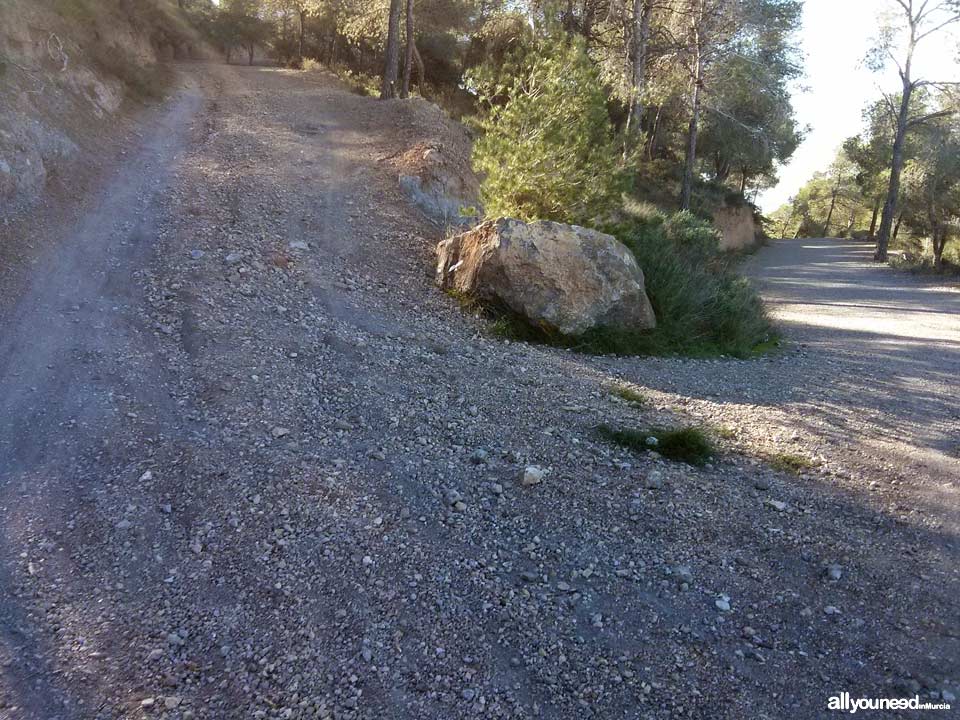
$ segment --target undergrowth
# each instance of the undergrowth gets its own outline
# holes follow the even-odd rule
[[[679,213],[669,217],[658,211],[647,210],[623,222],[602,229],[614,235],[632,251],[644,273],[646,290],[657,317],[657,328],[643,331],[600,326],[577,336],[565,335],[552,328],[533,324],[524,317],[507,309],[485,306],[484,310],[493,320],[490,329],[495,336],[513,340],[547,344],[593,354],[640,355],[680,355],[694,357],[730,356],[746,358],[774,351],[780,343],[759,296],[749,282],[737,274],[734,260],[718,250],[716,231],[707,223],[688,213]]]
[[[603,439],[635,452],[652,450],[669,459],[699,466],[709,461],[716,454],[713,445],[705,433],[696,427],[686,427],[678,429],[659,428],[655,427],[641,430],[633,429],[615,429],[602,424],[596,430]],[[649,438],[656,438],[656,443],[650,443]]]

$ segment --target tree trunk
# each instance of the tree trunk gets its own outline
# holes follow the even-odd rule
[[[248,63],[251,67],[254,62],[255,49],[255,45],[252,43],[250,43],[247,48],[248,52]]]
[[[414,60],[417,67],[417,83],[421,96],[426,97],[424,88],[425,78],[425,67],[421,56],[414,42],[413,49]]]
[[[305,22],[305,19],[307,12],[306,8],[301,8],[299,11],[299,25],[298,48],[298,60],[300,65],[302,66],[304,55]]]
[[[909,117],[909,104],[913,89],[913,85],[910,79],[910,60],[913,53],[911,45],[903,76],[903,89],[892,153],[890,178],[887,195],[883,208],[879,230],[877,234],[876,248],[874,258],[878,262],[886,262],[891,234],[891,227],[899,199],[900,177],[904,160],[903,155],[905,139]]]
[[[945,247],[947,234],[945,230],[940,230],[934,229],[932,241],[932,247],[934,255],[934,268],[939,272],[943,270],[943,252]]]
[[[692,24],[693,38],[694,60],[692,81],[693,85],[691,116],[689,124],[685,162],[682,182],[680,204],[681,210],[689,210],[691,202],[693,179],[696,160],[697,141],[703,84],[704,62],[702,28],[705,10],[705,0],[700,0],[698,4],[698,13]]]
[[[399,68],[399,18],[402,7],[401,0],[390,0],[388,24],[388,34],[385,55],[385,59],[380,98],[389,99],[396,97]]]
[[[869,233],[869,239],[875,239],[875,234],[876,228],[880,205],[879,200],[874,203]]]
[[[414,41],[414,0],[406,0],[405,24],[406,38],[405,59],[401,92],[401,98],[407,98],[409,95],[415,44]]]
[[[824,237],[829,237],[829,229],[836,203],[837,191],[833,191],[831,198],[831,202],[826,219],[823,232]]]
[[[695,168],[699,118],[701,102],[702,78],[703,64],[701,55],[698,48],[692,100],[692,112],[688,130],[688,138],[681,191],[680,206],[681,210],[689,210],[691,201],[693,178]]]
[[[632,51],[631,76],[631,100],[626,121],[624,143],[624,158],[626,158],[631,141],[638,135],[641,127],[643,111],[643,98],[646,87],[646,60],[650,31],[650,17],[652,13],[652,6],[650,0],[634,0],[633,9],[633,29],[631,41]]]
[[[899,230],[900,229],[903,217],[903,213],[900,213],[897,217],[896,221],[893,228],[892,236],[892,240],[896,240],[898,236]]]

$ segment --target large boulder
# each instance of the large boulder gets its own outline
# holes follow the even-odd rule
[[[720,232],[719,249],[727,251],[749,250],[758,243],[758,227],[754,217],[754,212],[751,206],[745,204],[736,206],[728,205],[723,205],[716,210],[713,215],[713,224]]]
[[[654,313],[644,288],[644,277],[631,252],[612,236],[581,227],[545,221],[527,223],[513,219],[499,219],[485,222],[473,229],[440,242],[438,246],[437,282],[442,288],[504,305],[536,324],[569,335],[578,335],[594,327],[611,327],[634,330],[652,329],[656,323]]]

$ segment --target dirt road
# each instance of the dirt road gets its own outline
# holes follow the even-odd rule
[[[10,225],[44,235],[0,321],[0,593],[0,718],[585,718],[816,718],[833,694],[952,696],[960,682],[955,529],[930,500],[931,476],[901,480],[877,467],[866,442],[839,442],[817,399],[816,383],[830,384],[846,344],[838,337],[830,349],[803,333],[785,354],[751,362],[595,358],[495,340],[431,284],[431,250],[439,233],[403,201],[384,158],[422,138],[403,103],[382,103],[349,94],[324,75],[212,66],[183,67],[185,87],[143,127],[140,149],[115,166],[101,191],[63,218]],[[693,420],[726,426],[717,463],[698,469],[608,446],[594,432],[599,422],[635,425]],[[950,420],[938,409],[925,416],[917,398],[899,421],[900,442],[946,454]],[[760,459],[772,446],[821,456],[821,466],[799,476],[776,470]],[[632,381],[650,400],[638,409],[609,394],[612,382]],[[518,481],[529,463],[548,470],[543,484],[527,487]],[[864,402],[863,427],[888,406]],[[947,337],[940,341],[946,362],[956,361]],[[944,492],[955,492],[956,477],[940,477]],[[922,431],[924,416],[942,425]]]

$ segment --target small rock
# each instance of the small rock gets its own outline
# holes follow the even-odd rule
[[[470,459],[471,463],[476,465],[487,464],[489,457],[487,451],[481,448],[478,448],[471,454]]]
[[[693,576],[691,568],[685,565],[681,565],[674,568],[673,572],[680,582],[690,584],[693,582]]]
[[[275,426],[271,431],[271,435],[275,438],[279,439],[289,434],[290,430],[287,428],[280,426]]]
[[[231,265],[235,265],[241,262],[243,256],[238,252],[230,252],[225,258],[226,264]]]
[[[835,581],[839,581],[842,577],[843,569],[841,565],[836,564],[832,564],[827,566],[825,573],[827,577],[831,580]]]
[[[294,250],[300,250],[305,251],[309,250],[309,243],[302,241],[292,241],[289,243],[289,247]]]
[[[650,437],[645,438],[645,444],[649,447],[657,447],[659,444],[659,439],[653,436],[648,436]]]
[[[728,596],[722,596],[714,602],[717,609],[723,612],[727,612],[730,611],[731,607]]]
[[[835,606],[829,605],[824,608],[824,614],[831,615],[837,614],[841,614],[841,610]]]
[[[176,709],[182,702],[182,698],[175,696],[169,696],[164,699],[164,704],[165,708],[169,710]]]
[[[454,503],[452,507],[455,512],[462,512],[466,510],[467,506],[462,500],[459,500]]]
[[[503,491],[503,488],[501,484],[496,482],[491,483],[490,488],[491,493],[495,495],[502,495]]]
[[[753,487],[758,490],[768,490],[770,487],[770,483],[768,479],[760,477],[755,479],[753,483]]]
[[[545,471],[538,466],[530,465],[525,468],[522,479],[522,484],[525,486],[531,486],[541,483],[545,476]]]
[[[156,699],[152,697],[148,697],[141,700],[140,707],[144,709],[148,709],[153,708],[156,703]]]
[[[644,487],[647,489],[661,489],[663,485],[662,473],[658,471],[654,470],[648,473],[644,479]]]
[[[150,651],[147,657],[148,662],[154,662],[160,659],[164,656],[164,651],[160,649],[154,649]]]
[[[116,525],[117,530],[126,530],[132,528],[132,521],[125,519],[120,521]]]
[[[788,506],[787,503],[781,501],[773,500],[768,499],[765,504],[779,512],[785,512]]]

